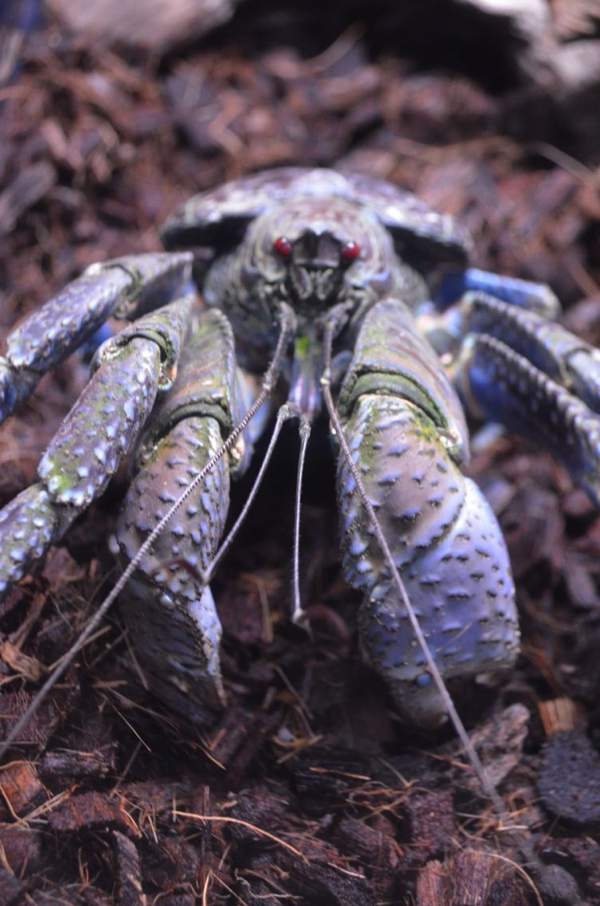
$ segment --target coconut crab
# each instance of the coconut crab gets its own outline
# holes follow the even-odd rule
[[[230,476],[244,472],[257,439],[277,411],[275,437],[285,418],[298,418],[304,451],[315,416],[326,404],[338,453],[337,491],[343,564],[347,582],[364,594],[357,621],[364,651],[388,684],[401,713],[422,727],[438,724],[448,705],[432,677],[495,675],[515,662],[519,636],[509,559],[497,521],[477,485],[460,471],[469,457],[465,413],[503,423],[549,447],[596,502],[600,495],[600,354],[554,322],[560,307],[548,287],[469,268],[470,241],[451,217],[436,213],[410,194],[378,180],[321,169],[286,168],[244,178],[194,197],[175,212],[162,230],[167,253],[132,256],[94,265],[9,335],[0,368],[0,421],[30,393],[40,377],[114,317],[131,322],[97,349],[89,383],[41,458],[37,481],[0,511],[0,594],[6,594],[105,487],[123,457],[134,450],[133,476],[115,535],[120,554],[129,562],[123,605],[139,655],[159,691],[169,683],[212,708],[224,705],[219,658],[220,624],[208,582],[218,560],[228,506]],[[209,248],[208,258],[180,249]],[[405,609],[409,599],[420,626]]]

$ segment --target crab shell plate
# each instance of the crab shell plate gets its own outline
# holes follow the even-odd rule
[[[196,195],[177,208],[162,227],[161,234],[166,249],[189,248],[195,246],[217,247],[224,252],[237,244],[251,221],[271,207],[302,196],[320,198],[339,197],[368,209],[375,214],[391,235],[398,253],[409,260],[420,270],[441,264],[453,269],[464,268],[472,250],[472,242],[467,232],[459,226],[452,216],[435,211],[417,197],[386,182],[357,174],[344,174],[327,169],[309,169],[290,167],[256,174]]]

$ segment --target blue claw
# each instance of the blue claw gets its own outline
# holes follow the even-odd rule
[[[469,291],[478,291],[487,293],[510,304],[540,313],[547,318],[554,320],[560,312],[560,305],[555,295],[548,286],[516,278],[499,275],[474,268],[470,268],[459,272],[449,272],[444,275],[434,293],[434,301],[442,310]]]
[[[107,322],[97,329],[93,335],[84,341],[79,350],[79,353],[85,362],[89,362],[93,359],[94,355],[100,346],[107,340],[114,336],[114,331]]]

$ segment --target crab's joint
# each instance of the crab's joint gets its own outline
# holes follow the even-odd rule
[[[92,370],[96,370],[102,363],[114,358],[136,337],[143,338],[156,344],[160,352],[160,371],[158,379],[158,390],[164,392],[170,389],[176,377],[180,351],[188,330],[192,309],[196,302],[195,292],[188,294],[145,316],[106,341],[98,350],[92,363]]]

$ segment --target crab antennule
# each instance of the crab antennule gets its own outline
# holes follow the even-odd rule
[[[301,603],[299,562],[300,558],[300,534],[301,512],[301,501],[303,478],[307,447],[311,433],[311,419],[302,412],[299,416],[300,451],[299,451],[297,471],[294,516],[294,534],[292,575],[293,595],[293,605],[292,620],[296,623],[302,621],[304,610]]]
[[[204,574],[204,578],[207,583],[211,578],[236,537],[251,508],[262,482],[284,424],[288,420],[297,416],[295,408],[288,404],[281,405],[277,412],[275,424],[270,438],[268,447],[261,463],[260,468],[240,513],[227,535],[220,544],[219,548]]]

